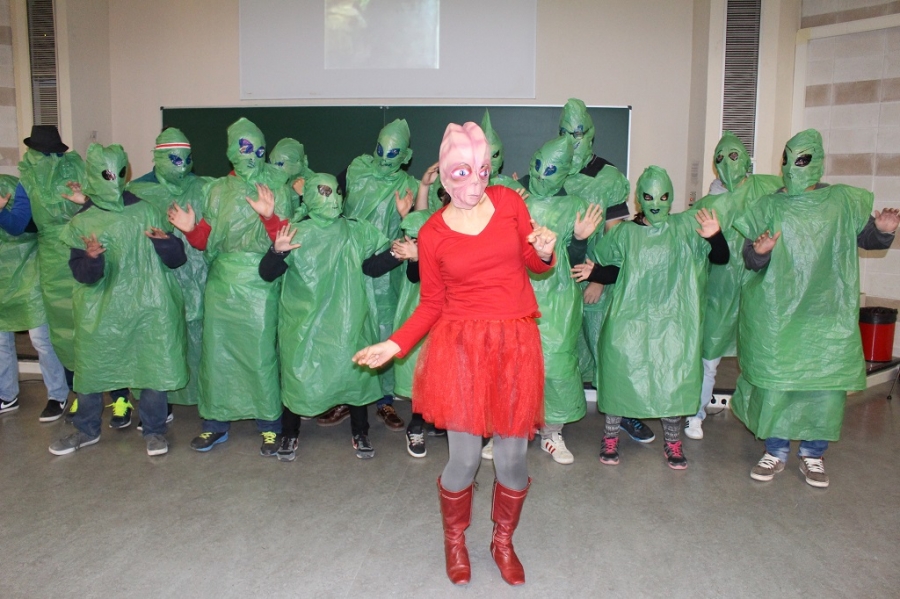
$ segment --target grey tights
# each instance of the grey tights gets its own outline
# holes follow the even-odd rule
[[[454,493],[471,486],[481,462],[482,437],[462,432],[448,431],[449,460],[441,476],[441,485],[445,489]],[[505,438],[493,436],[493,459],[496,478],[501,485],[513,490],[523,490],[528,484],[526,455],[528,439],[515,437]]]

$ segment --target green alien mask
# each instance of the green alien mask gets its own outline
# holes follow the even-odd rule
[[[500,169],[504,161],[504,145],[496,132],[492,127],[490,117],[488,110],[485,110],[481,126],[487,140],[489,148],[491,164],[491,174],[495,175],[499,174]]]
[[[157,178],[169,183],[177,183],[181,181],[191,172],[193,167],[191,146],[185,135],[177,128],[171,127],[164,130],[156,139],[153,155],[154,168]]]
[[[582,170],[590,160],[593,154],[592,146],[595,134],[595,129],[592,119],[588,113],[585,103],[581,100],[572,98],[564,105],[559,124],[559,134],[569,136],[573,143],[574,155],[569,174],[575,174]]]
[[[714,162],[718,177],[729,191],[733,192],[749,173],[751,168],[751,160],[744,144],[731,131],[725,131],[715,150]]]
[[[264,136],[259,128],[250,121],[243,117],[227,128],[227,149],[226,154],[234,168],[236,175],[247,182],[255,182],[264,173],[266,150]]]
[[[817,184],[820,180],[824,171],[824,152],[821,134],[816,129],[808,129],[797,134],[786,143],[782,163],[782,174],[786,190],[789,195],[799,195],[808,188]]]
[[[311,175],[304,183],[304,204],[308,207],[310,217],[316,224],[323,225],[330,224],[340,217],[343,207],[343,191],[339,189],[336,178],[329,174],[317,173]]]
[[[536,196],[549,197],[556,195],[562,187],[569,174],[573,156],[573,146],[571,137],[564,135],[546,142],[532,157],[529,175],[529,191]]]
[[[269,153],[269,163],[282,170],[288,178],[290,182],[308,171],[308,161],[303,144],[292,138],[283,138],[276,145]]]
[[[652,165],[647,167],[638,180],[636,186],[636,195],[647,222],[653,226],[658,227],[665,223],[668,217],[674,197],[672,182],[664,168]]]
[[[410,139],[410,133],[408,125],[405,119],[397,119],[387,125],[380,131],[374,154],[374,166],[379,175],[386,176],[396,173],[404,164],[408,163],[412,156],[412,151],[409,147]]]
[[[121,145],[115,144],[105,147],[97,143],[93,143],[88,147],[86,165],[86,180],[83,191],[92,201],[98,207],[108,211],[121,212],[124,207],[122,196],[126,182],[125,180],[128,160],[125,152]]]

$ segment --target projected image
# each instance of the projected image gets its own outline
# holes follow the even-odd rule
[[[439,40],[440,0],[325,0],[325,69],[439,69]]]

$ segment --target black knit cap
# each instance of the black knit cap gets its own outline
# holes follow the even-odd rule
[[[69,148],[62,141],[56,126],[52,125],[33,125],[30,137],[24,139],[24,144],[30,148],[34,149],[43,153],[65,153]]]

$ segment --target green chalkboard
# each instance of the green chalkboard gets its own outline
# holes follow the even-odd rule
[[[270,148],[282,137],[293,137],[305,145],[312,170],[339,174],[358,155],[373,152],[378,133],[385,123],[404,117],[409,123],[414,154],[408,171],[419,178],[427,167],[437,161],[439,146],[447,122],[480,122],[486,107],[490,110],[492,125],[504,142],[506,158],[502,173],[526,175],[532,154],[545,142],[558,135],[558,123],[561,107],[535,106],[486,106],[455,105],[451,106],[301,106],[202,108],[162,108],[162,125],[180,128],[191,140],[196,174],[221,177],[232,170],[225,155],[227,127],[242,116],[254,122],[263,132]],[[623,173],[628,174],[631,107],[589,107],[596,129],[594,152],[616,165]]]

